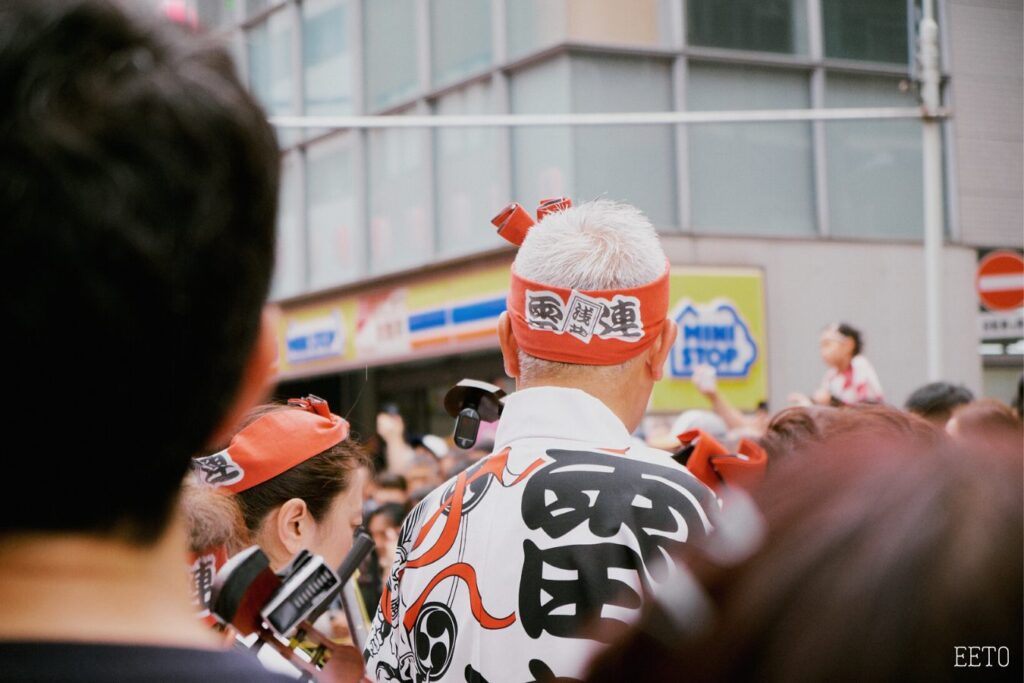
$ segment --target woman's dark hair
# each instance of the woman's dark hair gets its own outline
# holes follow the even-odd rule
[[[266,516],[276,507],[291,499],[296,498],[304,500],[314,520],[321,521],[336,496],[347,488],[351,480],[351,473],[362,467],[370,467],[369,458],[360,446],[346,440],[318,454],[266,481],[234,495],[241,510],[247,530],[252,533],[258,529]],[[302,408],[284,405],[271,404],[257,407],[248,413],[241,425],[239,431],[267,414],[282,410],[301,410]]]
[[[852,339],[854,344],[853,355],[854,356],[860,355],[864,346],[861,332],[847,323],[840,322],[836,324],[837,331],[844,336]]]

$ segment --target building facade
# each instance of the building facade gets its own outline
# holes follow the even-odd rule
[[[813,392],[824,370],[817,351],[817,334],[829,321],[844,320],[862,329],[890,401],[898,404],[926,379],[921,121],[913,120],[519,128],[279,130],[284,156],[278,263],[272,294],[286,312],[281,334],[284,392],[313,388],[346,405],[360,400],[364,430],[380,401],[398,401],[423,430],[441,431],[436,401],[445,384],[466,374],[490,380],[502,372],[492,327],[503,286],[494,276],[513,258],[487,221],[512,199],[530,207],[542,197],[612,198],[641,206],[658,229],[673,266],[712,277],[738,269],[759,272],[761,326],[754,338],[761,375],[739,400],[749,406],[759,397],[780,408],[791,391]],[[917,106],[913,67],[915,0],[209,0],[192,1],[201,22],[229,41],[254,91],[272,116],[588,113]],[[943,367],[946,378],[1001,398],[1020,370],[1020,343],[990,344],[980,355],[974,277],[980,249],[1024,247],[1022,184],[1022,8],[1019,0],[937,0],[945,99],[954,115],[943,123],[946,235],[944,258]],[[670,412],[701,402],[682,393],[653,407]],[[730,392],[746,380],[722,380]]]

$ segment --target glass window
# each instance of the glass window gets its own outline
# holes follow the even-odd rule
[[[302,4],[303,38],[303,62],[305,93],[305,114],[312,115],[353,114],[352,87],[353,64],[349,36],[349,23],[351,19],[348,0],[307,0]]]
[[[669,0],[630,0],[626,2],[619,0],[568,0],[568,35],[571,40],[590,42],[651,46],[666,45],[671,42],[669,7]]]
[[[915,120],[878,120],[870,121],[830,122],[826,124],[827,164],[831,234],[839,236],[894,237],[920,237],[923,233],[922,135],[920,122]],[[914,107],[917,103],[912,94],[900,92],[898,79],[831,73],[826,77],[826,105],[830,107]]]
[[[307,212],[310,248],[310,284],[314,290],[353,280],[365,273],[365,248],[364,231],[358,221],[355,175],[353,167],[352,135],[346,134],[327,139],[310,147],[307,152],[306,180],[307,194]]]
[[[429,129],[378,129],[369,132],[370,231],[371,237],[371,269],[374,274],[404,269],[430,261],[433,257],[433,239],[429,197]]]
[[[248,48],[250,85],[270,115],[285,115],[293,113],[291,58],[292,46],[292,29],[289,13],[285,11],[277,11],[266,21],[251,29],[247,34]]]
[[[675,207],[675,146],[672,126],[585,126],[574,129],[575,191],[581,200],[603,196],[637,205],[657,227],[678,226]],[[573,56],[571,61],[573,111],[583,113],[609,113],[639,111],[668,111],[672,109],[671,82],[671,66],[667,61],[611,56]]]
[[[490,227],[489,221],[504,205],[512,201],[499,168],[503,130],[496,128],[443,128],[436,131],[437,220],[440,231],[439,254],[453,256],[503,246]],[[492,114],[498,111],[490,82],[474,84],[441,97],[436,104],[435,113],[441,115]]]
[[[907,8],[905,0],[822,0],[822,9],[824,29],[825,53],[828,57],[906,64],[908,60],[907,31]]]
[[[417,61],[416,13],[413,0],[370,0],[363,3],[364,16],[365,70],[367,105],[368,110],[378,110],[387,108],[409,99],[416,93],[418,84]]]
[[[434,0],[430,5],[432,68],[432,78],[435,85],[441,85],[455,81],[464,76],[486,69],[492,62],[491,0]]]
[[[809,123],[780,123],[724,124],[697,124],[689,126],[689,172],[693,228],[699,231],[732,232],[748,234],[807,234],[815,232],[811,127]],[[737,110],[807,108],[809,104],[809,82],[807,73],[690,62],[689,70],[688,105],[691,110]]]
[[[246,16],[251,16],[266,9],[280,0],[243,0],[245,4],[245,12]]]
[[[512,132],[514,199],[531,209],[539,199],[571,194],[572,185],[572,141],[571,130],[565,126],[514,128]],[[531,114],[550,113],[569,113],[571,109],[570,64],[568,56],[563,55],[514,73],[510,80],[511,107],[513,113]]]
[[[235,3],[231,0],[197,0],[196,7],[199,22],[202,27],[209,30],[216,30],[222,27],[229,26],[235,19]]]
[[[687,34],[689,43],[698,46],[796,54],[805,54],[807,50],[806,0],[687,0]]]
[[[507,21],[507,49],[509,59],[514,59],[562,42],[566,39],[568,23],[566,0],[514,0],[505,2]]]
[[[305,249],[301,211],[301,182],[298,153],[293,152],[283,157],[278,212],[278,222],[275,270],[271,288],[272,298],[279,299],[299,294],[304,289],[305,257]]]

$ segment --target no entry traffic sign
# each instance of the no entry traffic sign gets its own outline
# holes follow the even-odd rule
[[[982,304],[990,310],[998,311],[1015,309],[1024,306],[1024,259],[1016,252],[1003,250],[989,253],[979,262],[975,282],[977,291]]]

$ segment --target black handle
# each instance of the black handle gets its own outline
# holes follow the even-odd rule
[[[375,546],[373,539],[366,531],[361,528],[355,532],[352,548],[339,566],[336,572],[342,584],[346,583],[358,567],[374,548]]]

